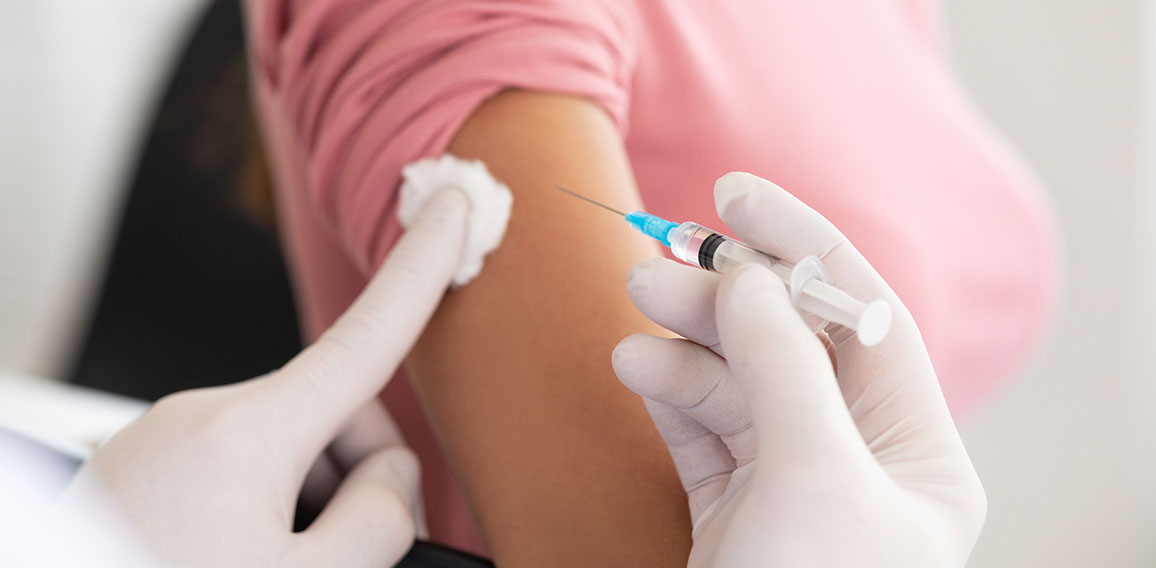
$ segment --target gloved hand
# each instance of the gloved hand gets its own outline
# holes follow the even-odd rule
[[[46,557],[41,549],[34,565],[103,566],[337,566],[381,568],[395,564],[411,546],[419,513],[419,466],[415,456],[396,437],[392,443],[365,444],[366,436],[351,436],[363,443],[339,444],[330,453],[352,467],[321,515],[302,533],[292,533],[294,508],[306,476],[317,458],[355,414],[362,412],[362,427],[391,429],[387,416],[366,410],[406,355],[438,305],[457,266],[465,238],[468,200],[457,190],[444,190],[433,196],[356,302],[320,339],[276,372],[233,385],[183,392],[162,399],[141,418],[100,448],[78,473],[50,516],[55,546]]]
[[[884,298],[896,312],[890,335],[875,347],[864,347],[845,329],[831,331],[837,374],[828,351],[791,305],[783,284],[766,269],[752,264],[724,277],[662,259],[640,262],[630,272],[628,288],[633,301],[650,319],[687,339],[673,339],[639,335],[624,339],[614,351],[613,366],[624,385],[643,397],[670,450],[688,494],[694,530],[690,566],[964,566],[987,514],[985,495],[948,412],[916,324],[891,289],[846,239],[822,216],[770,182],[745,173],[730,173],[717,180],[715,194],[718,213],[741,241],[792,263],[810,254],[821,256],[834,285],[865,301]]]

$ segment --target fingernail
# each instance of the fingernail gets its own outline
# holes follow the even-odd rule
[[[632,346],[633,342],[629,336],[620,341],[616,346],[612,352],[612,367],[617,371],[625,364],[632,360],[634,357],[636,349]]]
[[[468,210],[473,204],[468,195],[459,188],[451,186],[446,186],[436,191],[427,201],[424,207],[434,210],[453,210],[457,208],[463,208]]]
[[[716,211],[721,217],[732,202],[746,197],[748,190],[745,178],[750,175],[742,172],[731,172],[724,175],[717,180],[715,184],[715,193]]]
[[[628,272],[627,283],[627,290],[631,295],[638,294],[644,294],[649,289],[652,279],[654,259],[648,259],[635,263]]]

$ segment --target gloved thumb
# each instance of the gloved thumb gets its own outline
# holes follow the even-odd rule
[[[805,464],[818,457],[829,461],[833,456],[859,458],[869,456],[842,397],[828,354],[822,343],[810,330],[790,303],[783,282],[762,266],[749,265],[723,277],[716,300],[716,313],[721,347],[730,369],[746,396],[756,434],[761,467],[773,467],[777,464]]]
[[[289,566],[337,566],[376,568],[395,565],[412,546],[415,536],[415,521],[412,514],[419,497],[420,465],[412,451],[403,447],[393,447],[370,455],[355,467],[346,478],[322,513],[307,530],[300,534]]]

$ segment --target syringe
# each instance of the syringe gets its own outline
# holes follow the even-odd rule
[[[892,319],[891,307],[883,299],[865,303],[826,282],[815,272],[800,277],[794,266],[775,257],[758,251],[743,243],[693,222],[675,223],[645,212],[635,211],[624,213],[560,186],[554,186],[559,190],[584,200],[621,216],[633,227],[668,247],[677,258],[691,265],[719,273],[728,273],[743,264],[752,263],[764,266],[777,276],[790,288],[794,281],[799,290],[792,290],[792,297],[798,308],[825,321],[841,325],[855,331],[861,344],[869,347],[878,343],[887,335]],[[816,262],[816,270],[822,273],[821,263]]]

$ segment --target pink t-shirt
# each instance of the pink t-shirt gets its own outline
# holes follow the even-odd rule
[[[712,203],[712,181],[730,170],[748,171],[775,181],[832,220],[895,288],[920,325],[950,407],[957,414],[977,403],[1014,372],[1040,334],[1056,288],[1052,218],[1039,185],[1003,141],[985,125],[962,95],[943,56],[929,1],[739,0],[688,1],[564,0],[247,0],[256,101],[273,167],[285,239],[305,329],[311,339],[332,322],[359,291],[401,232],[395,213],[400,167],[418,158],[441,154],[460,125],[480,103],[503,88],[515,88],[582,95],[602,106],[619,127],[647,209],[663,217],[721,228]],[[464,505],[405,381],[394,381],[385,395],[391,410],[423,458],[428,515],[434,539],[481,551]]]

